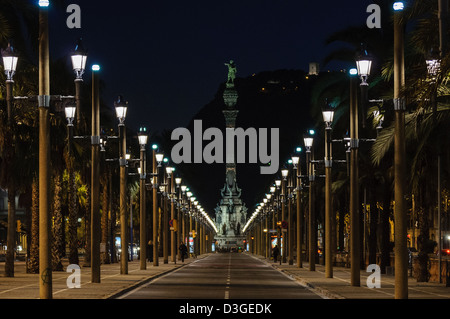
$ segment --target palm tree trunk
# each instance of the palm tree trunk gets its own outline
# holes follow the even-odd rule
[[[377,262],[376,258],[377,248],[377,217],[376,200],[372,199],[370,203],[370,215],[369,234],[369,238],[368,242],[369,246],[369,264],[376,264]]]
[[[73,169],[73,162],[69,159],[68,168],[68,185],[69,189],[68,196],[68,204],[69,208],[68,225],[69,247],[69,264],[79,264],[78,247],[78,237],[77,233],[78,221],[78,216],[76,194],[76,190],[74,174]]]
[[[419,220],[419,235],[417,240],[418,246],[418,263],[417,282],[428,282],[429,278],[428,264],[429,256],[428,258],[429,248],[429,215],[425,208],[421,208],[418,216]]]
[[[101,223],[102,231],[101,242],[104,246],[105,251],[101,253],[101,262],[105,264],[109,264],[110,260],[108,252],[109,252],[108,238],[109,232],[109,217],[108,219],[109,211],[109,180],[108,175],[104,174],[105,178],[103,180],[103,185],[102,212]]]
[[[90,223],[91,217],[90,219],[91,213],[91,202],[90,193],[91,193],[90,189],[90,185],[88,183],[87,188],[86,197],[85,218],[85,226],[86,224],[85,233],[86,238],[85,245],[85,253],[83,267],[90,267],[91,265],[91,240]]]
[[[16,242],[16,235],[15,237],[16,229],[16,210],[15,199],[16,195],[15,188],[10,181],[11,186],[8,189],[8,219],[7,242],[7,250],[5,266],[5,277],[14,277],[14,265]]]
[[[6,253],[5,272],[5,277],[14,277],[14,265],[16,242],[16,193],[14,187],[10,181],[11,186],[8,189],[8,226],[7,245],[8,249]]]
[[[75,180],[73,172],[73,168],[70,164],[69,169],[69,192],[68,196],[69,202],[69,258],[69,264],[78,265],[80,262],[78,256],[78,235],[77,231],[78,225],[78,216],[76,195]]]
[[[116,217],[117,205],[115,200],[112,200],[112,184],[110,184],[110,203],[111,217],[109,225],[110,226],[109,231],[110,229],[110,241],[111,259],[111,263],[117,263],[116,252],[115,240],[116,228]]]
[[[63,266],[61,261],[63,257],[65,248],[64,243],[64,227],[62,211],[62,193],[61,176],[57,173],[54,179],[54,190],[53,213],[53,230],[52,253],[52,271],[63,271]]]
[[[31,221],[31,238],[30,253],[27,268],[27,273],[35,274],[39,273],[39,193],[38,180],[35,176],[32,183],[32,198]]]
[[[386,274],[386,266],[390,266],[390,253],[391,249],[390,240],[390,225],[389,221],[390,213],[390,209],[391,193],[389,189],[387,189],[384,194],[383,203],[383,209],[381,215],[381,246],[380,265],[381,273]]]

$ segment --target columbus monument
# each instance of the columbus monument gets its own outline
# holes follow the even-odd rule
[[[225,248],[240,247],[244,248],[244,243],[245,237],[242,231],[247,219],[247,208],[241,198],[241,189],[237,186],[236,171],[236,163],[234,158],[231,160],[227,159],[226,164],[225,184],[221,191],[221,199],[215,210],[215,221],[218,231],[215,237],[218,244],[218,248]],[[225,63],[228,68],[228,78],[223,96],[225,104],[224,113],[226,125],[226,130],[234,130],[237,116],[239,111],[236,108],[238,94],[235,88],[234,82],[237,70],[234,62],[232,59],[229,63]]]

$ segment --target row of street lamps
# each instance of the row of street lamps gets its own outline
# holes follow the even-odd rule
[[[358,126],[357,91],[355,87],[355,75],[359,75],[362,81],[361,86],[361,91],[367,91],[367,79],[371,72],[372,59],[365,49],[356,59],[357,68],[350,71],[351,92],[350,105],[350,137],[348,141],[348,147],[350,151],[350,211],[352,223],[351,242],[351,251],[356,253],[352,253],[353,285],[359,285],[359,242],[357,229],[359,228],[358,195],[358,156],[357,152],[359,147]],[[306,178],[309,184],[308,233],[309,253],[308,260],[314,261],[316,257],[317,245],[315,219],[315,199],[316,164],[323,161],[315,161],[313,147],[315,130],[309,130],[303,140],[306,151],[306,161],[307,175],[301,176],[299,154],[294,155],[289,161],[296,172],[297,186],[290,186],[296,190],[288,195],[288,199],[295,195],[297,199],[297,234],[298,240],[302,239],[302,227],[300,219],[300,206],[302,187],[301,178]],[[325,177],[325,275],[327,279],[333,277],[332,256],[332,222],[333,224],[331,197],[331,173],[333,162],[347,162],[343,160],[333,160],[332,153],[332,124],[334,120],[334,110],[328,103],[322,112],[323,120],[325,124],[325,146],[324,159],[325,175],[320,177]],[[285,222],[285,190],[283,181],[286,181],[290,171],[285,168],[280,171],[283,179],[274,181],[276,185],[281,187],[281,220]],[[261,211],[265,204],[261,202],[244,228],[246,230]],[[298,267],[302,267],[301,245],[299,240],[297,246]],[[286,247],[286,238],[292,238],[292,231],[282,231],[288,234],[282,238],[282,248]],[[287,228],[291,227],[293,213],[289,215],[289,222],[286,222]],[[309,267],[311,271],[315,271],[315,262],[310,262]],[[286,263],[286,253],[282,253],[282,261]],[[289,249],[290,263],[292,262],[292,251]],[[367,94],[363,94],[362,99],[367,98]],[[295,150],[301,150],[300,146]],[[291,183],[295,184],[294,178]]]
[[[394,3],[394,95],[395,129],[394,163],[395,173],[394,207],[395,241],[395,299],[408,299],[407,270],[408,266],[406,210],[405,195],[406,168],[405,147],[405,116],[406,104],[402,92],[405,85],[404,62],[404,23],[402,17],[404,3],[400,1]],[[350,136],[347,141],[349,149],[350,201],[350,218],[351,286],[360,286],[359,194],[358,177],[358,154],[360,141],[374,141],[367,139],[360,139],[359,134],[358,107],[357,74],[361,80],[360,86],[362,111],[364,116],[367,112],[368,94],[368,79],[372,65],[372,58],[364,48],[356,62],[357,68],[350,71]],[[325,123],[325,155],[324,159],[325,169],[325,275],[328,279],[333,277],[332,254],[332,239],[331,226],[333,222],[331,211],[331,171],[333,162],[331,133],[334,113],[332,109],[324,109],[323,114],[323,119]],[[309,258],[310,270],[315,271],[316,235],[314,199],[315,163],[312,147],[313,143],[313,138],[309,136],[304,139],[306,151],[307,176],[301,176],[300,170],[297,171],[297,210],[299,212],[302,188],[300,178],[307,177],[309,181],[309,210],[308,223]],[[442,15],[448,5],[448,0],[439,0],[440,15],[441,57],[433,56],[427,57],[427,64],[428,72],[431,77],[436,77],[445,48],[445,39],[442,35],[446,25],[446,16]],[[245,230],[256,234],[262,226],[262,222],[267,216],[268,209],[264,209],[265,202],[261,202],[245,226]],[[301,215],[297,214],[297,266],[302,267],[301,255],[302,223]],[[380,121],[377,131],[379,131],[383,118],[378,111],[375,115]],[[294,235],[288,230],[285,234],[290,238]],[[285,237],[283,236],[283,250],[286,250]],[[287,170],[281,170],[282,175],[287,177]],[[365,115],[361,125],[365,126]],[[274,206],[276,216],[278,206]],[[282,211],[285,204],[282,200]],[[280,194],[284,194],[283,188]]]
[[[77,215],[74,210],[75,194],[72,139],[90,138],[91,146],[91,282],[100,284],[100,153],[105,147],[104,141],[110,138],[119,138],[120,185],[121,265],[120,270],[121,274],[128,274],[128,240],[126,188],[127,166],[125,121],[129,104],[121,96],[114,102],[115,110],[118,121],[119,137],[101,136],[100,125],[99,65],[92,65],[92,136],[74,136],[74,123],[81,124],[81,91],[87,60],[87,54],[80,39],[71,57],[72,66],[75,73],[75,97],[65,97],[75,100],[75,104],[67,104],[64,111],[67,122],[68,145],[69,201],[69,216]],[[140,269],[146,269],[147,256],[146,219],[146,187],[151,186],[153,194],[153,265],[158,266],[159,253],[158,240],[159,211],[157,194],[158,190],[171,201],[171,220],[183,220],[189,215],[189,225],[183,225],[183,237],[178,236],[178,241],[186,235],[185,229],[192,233],[199,229],[200,254],[208,251],[205,240],[207,236],[210,241],[217,230],[213,222],[193,194],[185,185],[181,185],[181,178],[173,176],[174,167],[166,166],[167,183],[158,182],[159,170],[164,160],[164,154],[158,151],[158,146],[153,144],[151,183],[147,185],[146,156],[146,146],[148,142],[147,128],[141,127],[138,136],[140,148],[139,170],[140,184]],[[39,155],[39,267],[40,299],[52,299],[52,276],[50,242],[51,234],[50,199],[50,176],[51,166],[50,145],[50,119],[49,115],[50,99],[48,12],[49,1],[39,0],[39,7]],[[3,64],[6,77],[8,114],[11,114],[14,99],[12,89],[13,79],[19,59],[13,47],[9,45],[7,49],[2,52]],[[14,253],[15,227],[10,226],[8,236],[8,253]],[[172,228],[171,243],[172,262],[176,261],[176,251],[175,228]],[[15,213],[8,213],[8,223],[15,225]],[[175,182],[180,191],[177,197],[174,187]],[[76,245],[76,238],[70,238],[70,244]],[[78,256],[69,256],[70,259],[78,260]],[[161,227],[168,228],[168,222]],[[178,216],[175,215],[175,207],[178,211]],[[165,241],[165,248],[169,244]]]

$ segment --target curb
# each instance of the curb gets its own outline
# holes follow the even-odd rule
[[[330,299],[346,299],[346,298],[336,293],[334,293],[328,290],[318,286],[316,286],[298,276],[293,275],[287,271],[278,268],[276,263],[274,264],[270,263],[263,259],[260,259],[252,255],[248,255],[262,262],[283,274],[291,279],[296,281],[301,285],[310,290],[314,293],[325,298]]]
[[[199,259],[195,258],[196,260],[193,261],[189,263],[182,264],[181,263],[179,267],[175,267],[166,271],[160,273],[151,277],[149,277],[138,282],[128,287],[111,294],[106,297],[105,299],[115,299],[126,294],[127,293],[144,285],[156,279],[178,270],[197,261],[207,257],[209,255],[206,255]]]
[[[304,286],[311,290],[315,293],[328,299],[346,299],[346,298],[336,293],[334,293],[330,291],[319,286],[316,286],[298,276],[293,275],[286,271],[278,268],[274,266],[272,266],[273,268],[277,270],[296,281],[303,286]]]

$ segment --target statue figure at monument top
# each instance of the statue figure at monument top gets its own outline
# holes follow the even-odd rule
[[[229,63],[225,63],[226,66],[228,66],[228,75],[227,86],[231,85],[234,86],[234,81],[236,76],[237,70],[236,65],[233,60],[229,60],[231,61]]]

